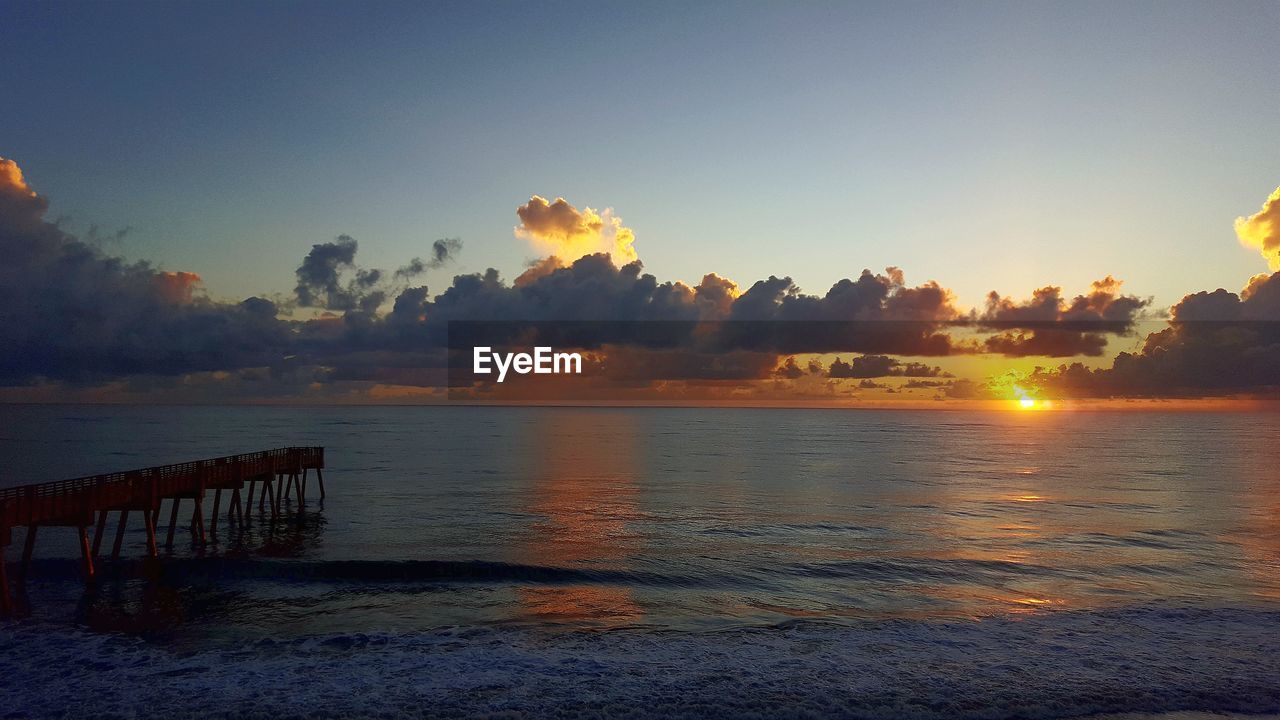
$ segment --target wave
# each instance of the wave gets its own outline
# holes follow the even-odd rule
[[[693,632],[647,629],[551,632],[497,626],[455,627],[416,633],[372,632],[261,640],[214,648],[168,647],[136,638],[16,624],[0,630],[0,708],[41,717],[168,715],[188,717],[421,717],[426,716],[739,718],[743,717],[970,718],[1063,718],[1112,713],[1228,712],[1280,713],[1280,612],[1254,609],[1129,608],[1109,611],[1059,611],[1018,618],[1001,617],[970,621],[885,620],[844,626],[808,621],[765,627]]]
[[[680,588],[761,588],[792,585],[795,578],[818,578],[866,582],[971,582],[998,584],[1020,579],[1070,577],[1071,571],[1035,564],[996,560],[908,558],[876,558],[808,563],[748,564],[721,563],[718,567],[699,567],[697,572],[655,571],[640,569],[572,567],[479,560],[297,560],[254,557],[218,556],[167,558],[158,565],[142,560],[100,563],[99,579],[109,581],[142,577],[157,571],[168,581],[185,584],[261,581],[292,583],[404,584],[461,583],[554,585],[558,584]],[[78,560],[49,558],[34,561],[31,576],[37,580],[76,581],[81,575]]]
[[[727,576],[663,573],[617,569],[577,568],[477,560],[332,560],[318,561],[228,557],[164,559],[158,566],[141,559],[100,564],[99,579],[105,581],[131,579],[157,572],[167,581],[185,584],[255,580],[289,583],[336,583],[399,584],[430,583],[605,584],[641,586],[707,587],[730,582]],[[32,561],[32,580],[79,580],[80,562],[68,559],[43,559]]]

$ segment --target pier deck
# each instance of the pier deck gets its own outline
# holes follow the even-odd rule
[[[245,509],[253,504],[255,486],[260,484],[259,509],[268,508],[273,518],[281,514],[283,500],[296,491],[300,508],[305,496],[308,471],[315,470],[322,500],[325,492],[323,483],[324,447],[289,447],[51,482],[0,489],[0,610],[7,613],[13,608],[4,554],[16,527],[25,526],[27,530],[18,578],[20,583],[25,577],[39,526],[77,527],[85,580],[94,580],[94,566],[110,512],[119,512],[112,555],[118,558],[130,512],[141,512],[145,527],[149,557],[158,555],[156,529],[162,500],[171,500],[170,522],[165,544],[172,547],[181,500],[193,500],[192,529],[196,542],[207,543],[203,506],[207,491],[215,494],[208,532],[215,534],[224,489],[230,493],[227,509],[227,522],[245,521]],[[248,495],[242,499],[242,491],[248,482]],[[91,544],[88,528],[95,527]]]

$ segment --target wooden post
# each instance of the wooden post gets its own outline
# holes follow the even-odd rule
[[[104,509],[99,511],[99,514],[92,546],[92,558],[98,558],[100,547],[106,524],[108,511]]]
[[[120,555],[123,540],[127,523],[129,512],[128,508],[120,511],[120,516],[118,525],[115,536],[112,552],[112,558],[118,560]]]
[[[206,543],[206,538],[203,511],[203,505],[202,498],[195,498],[192,520],[192,531],[193,537],[202,545]]]
[[[305,469],[301,474],[295,473],[295,481],[297,485],[298,493],[299,510],[302,511],[305,504]]]
[[[176,525],[180,503],[180,498],[176,496],[172,498],[172,506],[170,519],[165,546],[168,550],[172,548],[176,529]]]
[[[158,554],[155,519],[158,509],[155,514],[149,510],[143,510],[149,558],[156,558]]]
[[[228,508],[228,523],[230,523],[233,516],[234,511],[239,522],[242,526],[244,523],[244,517],[240,494],[240,489],[233,489],[231,501]]]
[[[325,490],[322,472],[321,468],[317,468],[317,479],[320,492],[320,496],[321,500],[325,499]]]
[[[269,474],[263,476],[262,481],[262,489],[260,493],[258,509],[260,513],[264,510],[268,491],[272,494],[273,498],[272,502],[274,503],[274,496],[276,492],[272,482],[272,476]]]
[[[246,504],[249,510],[252,515],[252,511],[256,478],[251,478],[250,481]]]
[[[23,554],[18,576],[20,582],[24,582],[28,574],[29,567],[31,560],[37,532],[39,525],[33,524],[28,527],[24,545]]]
[[[86,524],[77,526],[81,549],[83,571],[86,583],[92,582],[94,578],[94,569],[92,553]]]
[[[283,496],[286,501],[290,498],[292,489],[292,482],[293,478],[291,473],[287,477],[285,473],[280,473],[277,477],[281,483],[285,485]]]
[[[281,511],[281,505],[286,489],[283,482],[277,481],[273,495],[274,504],[272,514],[272,518],[279,518]]]
[[[221,497],[221,488],[215,489],[215,495],[212,514],[210,520],[210,526],[209,530],[212,537],[216,537]]]

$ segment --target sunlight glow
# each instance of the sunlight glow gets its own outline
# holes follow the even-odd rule
[[[1026,390],[1020,386],[1016,384],[1012,386],[1012,392],[1015,397],[1016,407],[1021,410],[1027,411],[1048,409],[1052,407],[1052,403],[1047,400],[1038,399],[1033,396]]]

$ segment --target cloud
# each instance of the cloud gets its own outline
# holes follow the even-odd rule
[[[1272,271],[1280,271],[1280,188],[1277,188],[1265,201],[1260,211],[1251,216],[1237,218],[1234,225],[1237,236],[1243,245],[1260,250]]]
[[[414,278],[429,270],[438,269],[454,261],[462,246],[462,241],[458,238],[445,238],[434,241],[432,245],[431,256],[426,260],[415,258],[394,273],[396,279],[405,280]]]
[[[904,377],[923,378],[944,376],[940,367],[933,367],[917,362],[904,362],[884,355],[864,355],[845,362],[838,358],[833,360],[827,371],[827,378],[863,378]]]
[[[552,202],[535,195],[516,211],[522,224],[514,229],[516,236],[530,241],[539,251],[559,258],[564,262],[570,262],[585,256],[598,253],[608,254],[619,266],[638,260],[634,245],[635,235],[609,207],[600,213],[589,207],[579,210],[559,196]]]
[[[794,357],[788,357],[783,364],[774,370],[774,375],[781,378],[794,380],[803,377],[806,373],[804,368],[799,367]]]
[[[1101,356],[1107,347],[1107,335],[1128,333],[1152,300],[1120,293],[1122,282],[1109,275],[1092,283],[1090,293],[1078,295],[1069,301],[1063,297],[1061,287],[1047,286],[1034,291],[1030,299],[1019,302],[1001,296],[993,291],[988,295],[985,309],[977,318],[980,326],[991,329],[1011,328],[1005,332],[983,339],[983,349],[1009,357],[1046,356],[1052,357]]]
[[[1052,393],[1074,397],[1197,397],[1244,393],[1272,393],[1280,390],[1280,272],[1254,277],[1240,294],[1221,289],[1187,295],[1171,309],[1170,325],[1147,336],[1140,351],[1120,353],[1108,368],[1091,369],[1079,363],[1036,372],[1029,381]]]
[[[1110,275],[1073,298],[1048,285],[1021,302],[992,293],[981,312],[961,312],[948,289],[933,281],[910,286],[902,269],[864,270],[813,295],[779,274],[742,286],[711,272],[695,284],[658,280],[634,259],[631,233],[613,216],[535,197],[520,209],[521,235],[555,250],[508,283],[497,270],[457,275],[436,295],[413,279],[453,261],[463,245],[456,239],[437,240],[426,254],[391,272],[359,266],[357,240],[346,235],[312,246],[295,271],[295,301],[317,311],[302,319],[280,318],[276,302],[258,296],[228,303],[209,298],[194,272],[161,270],[113,256],[45,218],[48,203],[29,186],[16,162],[0,159],[0,350],[0,384],[94,383],[127,380],[133,388],[173,389],[189,382],[208,388],[225,377],[244,390],[339,393],[336,388],[439,387],[446,379],[449,321],[471,320],[563,323],[560,338],[608,353],[596,358],[607,377],[634,387],[667,379],[695,382],[767,380],[773,385],[853,388],[836,380],[901,377],[916,387],[933,387],[948,397],[977,397],[990,389],[966,380],[941,385],[948,375],[930,363],[904,360],[967,353],[1067,357],[1100,355],[1111,335],[1131,333],[1151,301],[1124,292]],[[1240,291],[1193,292],[1171,309],[1169,325],[1145,338],[1139,351],[1121,353],[1109,367],[1093,369],[1077,363],[1035,373],[1033,384],[1062,395],[1116,396],[1253,392],[1280,388],[1280,273],[1256,276]],[[652,332],[630,337],[616,330],[618,322],[644,323]],[[827,366],[795,356],[845,354]]]
[[[1122,282],[1109,275],[1101,280],[1093,282],[1089,293],[1078,295],[1068,302],[1062,295],[1062,288],[1055,286],[1046,286],[1033,292],[1032,298],[1018,303],[993,291],[987,297],[986,308],[978,319],[985,323],[1037,323],[1052,322],[1085,323],[1095,326],[1108,326],[1115,330],[1122,330],[1138,318],[1142,310],[1150,305],[1151,300],[1120,293]]]
[[[202,281],[198,274],[190,272],[181,271],[177,272],[158,272],[153,278],[159,295],[163,300],[172,304],[186,304],[192,302],[194,293]]]
[[[435,240],[429,260],[415,258],[389,276],[385,271],[378,269],[365,269],[357,265],[358,242],[349,235],[341,235],[331,242],[314,244],[295,272],[296,278],[295,295],[300,306],[320,308],[336,311],[357,311],[368,314],[375,312],[383,306],[388,297],[404,289],[403,282],[416,278],[428,270],[440,268],[454,260],[463,245],[457,238]]]
[[[107,255],[46,219],[47,201],[29,186],[13,160],[0,159],[0,338],[0,384],[29,383],[43,378],[56,381],[89,382],[144,373],[164,374],[269,365],[279,359],[289,341],[286,329],[275,316],[273,304],[254,298],[241,303],[217,303],[198,294],[199,278],[195,273],[159,271],[144,262],[131,262]]]

